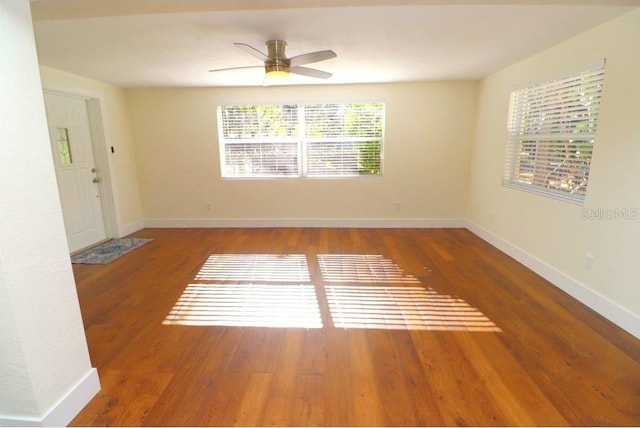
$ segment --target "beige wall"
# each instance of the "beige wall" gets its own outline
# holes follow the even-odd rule
[[[48,67],[41,66],[40,71],[44,87],[50,89],[55,89],[74,94],[88,95],[92,97],[99,97],[103,114],[106,143],[107,147],[113,146],[116,152],[112,154],[106,149],[104,155],[110,164],[111,178],[113,184],[114,202],[118,226],[120,234],[127,234],[143,227],[141,199],[138,182],[134,145],[131,132],[130,119],[124,90],[107,84],[68,73]]]
[[[640,318],[640,276],[638,256],[640,252],[640,195],[638,174],[640,162],[639,100],[640,96],[640,51],[637,44],[640,39],[640,10],[636,10],[490,76],[481,82],[479,97],[477,128],[473,147],[468,216],[472,222],[502,240],[521,249],[582,286],[593,296],[601,298],[600,304],[617,306],[634,320]],[[592,63],[603,58],[607,60],[601,112],[585,207],[554,200],[501,186],[501,176],[503,168],[509,93],[514,86],[551,76]],[[626,212],[631,218],[583,218],[585,208],[596,214],[618,209]],[[591,271],[583,266],[586,253],[595,256]]]
[[[475,116],[477,82],[452,82],[372,85],[297,87],[175,89],[138,89],[129,91],[130,109],[134,131],[145,219],[152,225],[213,225],[249,219],[256,225],[285,219],[312,220],[320,224],[349,224],[355,220],[405,222],[464,218],[467,195],[469,157]],[[383,100],[386,104],[386,130],[384,146],[384,176],[355,179],[311,179],[221,180],[216,109],[219,104],[230,103],[317,101]],[[211,210],[207,210],[206,203],[211,203]]]

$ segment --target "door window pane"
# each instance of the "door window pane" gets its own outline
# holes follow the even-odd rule
[[[69,141],[68,130],[67,128],[57,128],[58,134],[58,153],[61,165],[65,166],[73,164],[72,159],[71,149]]]

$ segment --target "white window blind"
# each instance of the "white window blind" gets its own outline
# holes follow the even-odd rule
[[[227,178],[292,177],[306,176],[315,177],[350,177],[372,175],[381,175],[384,111],[384,104],[379,102],[369,103],[342,103],[263,105],[241,105],[221,106],[218,110],[222,176]]]
[[[219,112],[220,135],[222,154],[222,176],[227,177],[258,177],[281,176],[297,176],[299,172],[299,153],[297,140],[298,130],[298,105],[236,105],[220,107]]]
[[[595,141],[604,75],[604,62],[584,71],[517,90],[511,93],[508,126],[509,141],[507,145],[505,166],[503,183],[508,186],[530,191],[570,202],[581,203],[586,195],[590,165]]]

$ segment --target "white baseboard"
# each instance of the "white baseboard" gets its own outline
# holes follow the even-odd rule
[[[204,218],[200,219],[146,219],[143,225],[147,228],[251,228],[274,227],[323,227],[340,228],[345,227],[366,228],[466,228],[466,220],[454,218],[448,219],[414,219],[392,218],[363,218],[359,219],[343,218],[308,218],[304,219],[288,218],[250,218],[228,219],[213,219]]]
[[[126,225],[124,225],[120,226],[119,235],[118,237],[123,237],[138,231],[144,228],[145,226],[145,222],[144,220],[140,220],[140,221]]]
[[[474,223],[467,221],[466,228],[476,235],[513,258],[579,301],[636,337],[640,339],[640,317],[583,284],[560,271],[522,249]]]
[[[13,426],[11,427],[36,426],[48,427],[57,426],[61,427],[67,425],[89,402],[100,390],[100,385],[97,370],[93,367],[73,388],[41,418],[33,418],[15,417],[0,415],[0,426]]]

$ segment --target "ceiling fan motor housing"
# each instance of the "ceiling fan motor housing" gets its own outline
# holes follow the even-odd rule
[[[277,40],[271,40],[266,43],[266,45],[268,52],[268,58],[265,62],[265,69],[267,73],[278,72],[283,72],[288,73],[290,70],[290,63],[286,56],[285,52],[287,44],[283,41]]]
[[[234,45],[255,57],[259,59],[263,62],[266,75],[269,79],[282,78],[286,78],[292,73],[308,77],[326,79],[330,78],[333,74],[313,68],[302,66],[307,64],[322,61],[336,57],[336,53],[331,50],[326,50],[307,53],[288,58],[285,53],[287,45],[284,41],[278,40],[269,40],[266,44],[268,55],[257,49],[245,43],[235,42]],[[251,68],[257,68],[261,66],[242,66],[228,68],[209,70],[210,71],[222,71]]]

